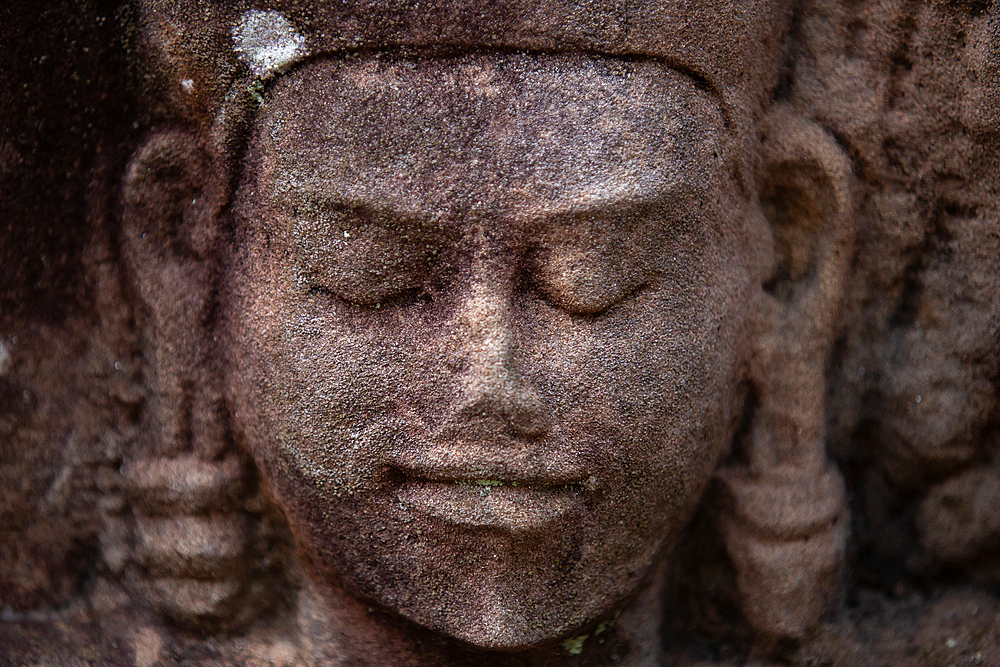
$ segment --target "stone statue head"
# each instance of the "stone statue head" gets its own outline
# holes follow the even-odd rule
[[[814,622],[835,585],[846,529],[842,483],[826,462],[823,446],[824,363],[834,335],[852,244],[850,169],[840,150],[820,129],[785,109],[746,103],[767,86],[769,67],[757,63],[752,83],[696,65],[697,57],[599,43],[559,49],[478,38],[478,48],[405,42],[390,49],[311,49],[290,21],[275,12],[248,12],[232,28],[247,73],[230,85],[207,129],[169,127],[150,137],[131,162],[123,205],[126,244],[156,392],[152,410],[153,441],[125,471],[141,493],[156,486],[170,458],[201,495],[185,506],[241,545],[250,544],[257,519],[217,517],[243,502],[217,490],[248,471],[234,463],[228,433],[249,457],[295,540],[309,580],[328,595],[346,595],[478,648],[516,650],[555,641],[614,613],[665,566],[712,479],[722,483],[720,526],[750,623],[766,637],[794,636]],[[232,617],[252,586],[233,584],[198,610]],[[175,583],[167,596],[183,613],[185,585]],[[198,522],[171,523],[171,540]],[[184,570],[174,581],[211,578]]]
[[[586,57],[492,56],[336,59],[314,62],[276,81],[258,114],[234,202],[234,233],[224,265],[224,326],[234,420],[314,568],[413,620],[478,645],[512,649],[558,635],[606,612],[629,593],[686,523],[739,422],[740,378],[747,364],[745,304],[750,301],[755,258],[744,250],[761,244],[761,226],[748,225],[723,160],[721,113],[689,80],[655,63],[626,63]]]

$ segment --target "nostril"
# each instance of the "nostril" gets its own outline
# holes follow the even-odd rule
[[[508,423],[516,435],[529,438],[536,438],[545,434],[548,430],[548,425],[542,421],[532,416],[519,416],[519,417],[509,420]]]
[[[510,427],[519,435],[529,437],[538,437],[547,432],[550,426],[548,416],[541,399],[536,392],[527,387],[522,387],[517,396],[512,396],[508,403],[506,420]]]

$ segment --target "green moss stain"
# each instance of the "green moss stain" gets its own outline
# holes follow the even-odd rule
[[[580,636],[568,639],[562,642],[563,649],[570,655],[578,655],[582,653],[584,645],[589,635]]]

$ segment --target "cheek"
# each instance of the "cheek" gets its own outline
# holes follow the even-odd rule
[[[332,488],[346,487],[346,470],[350,470],[352,445],[370,423],[383,422],[393,398],[385,388],[400,386],[403,364],[397,351],[375,342],[361,333],[348,331],[317,307],[317,297],[298,285],[288,257],[268,250],[268,243],[246,243],[228,269],[223,320],[229,353],[227,391],[235,422],[251,455],[275,482],[290,468],[328,478]]]
[[[594,319],[555,318],[528,331],[521,346],[530,380],[558,410],[558,428],[576,441],[596,440],[601,448],[593,452],[598,468],[605,471],[607,510],[637,514],[636,529],[670,531],[666,524],[682,523],[729,446],[743,364],[747,280],[721,271],[722,258],[710,257],[685,271],[675,282],[639,296]]]
[[[397,405],[406,402],[399,389],[408,386],[408,356],[399,346],[387,345],[380,336],[345,330],[328,316],[318,315],[310,306],[310,296],[288,294],[288,305],[279,314],[280,331],[276,337],[276,345],[266,361],[272,395],[267,398],[282,406],[280,416],[282,427],[273,441],[285,463],[305,474],[324,495],[359,492],[371,487],[380,475],[382,455],[398,445],[403,429],[397,418]]]
[[[280,257],[265,257],[245,265],[253,268],[238,283],[245,286],[232,301],[240,338],[234,376],[255,377],[256,381],[231,383],[236,404],[243,406],[237,418],[244,426],[253,456],[275,483],[293,477],[329,500],[347,494],[377,490],[394,449],[407,446],[414,422],[429,416],[425,406],[439,411],[450,403],[449,387],[457,365],[446,352],[450,345],[437,318],[425,313],[420,317],[404,317],[404,311],[387,308],[378,314],[337,304],[330,295],[316,294],[298,283],[293,270]]]

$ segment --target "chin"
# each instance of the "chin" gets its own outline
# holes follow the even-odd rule
[[[580,606],[574,601],[560,605],[557,600],[520,599],[521,591],[506,589],[502,586],[490,587],[469,586],[467,599],[450,601],[442,600],[442,606],[428,614],[428,608],[396,610],[405,617],[444,636],[482,650],[505,652],[516,652],[535,648],[556,642],[578,631],[593,619],[601,616],[612,608],[619,598],[595,600],[588,600],[586,606]],[[560,590],[549,591],[554,598],[560,596]]]
[[[398,559],[390,564],[391,574],[359,583],[359,593],[411,621],[449,638],[484,650],[512,652],[535,648],[567,638],[622,604],[641,583],[653,561],[656,545],[648,544],[623,562],[600,550],[600,540],[580,540],[582,530],[553,530],[545,538],[521,536],[524,541],[519,545],[517,536],[489,531],[466,531],[461,538],[439,546],[430,558],[418,561],[414,553],[407,569],[421,573],[404,580]],[[398,585],[390,589],[378,584],[394,580]],[[497,553],[506,550],[508,556],[496,558]]]
[[[292,528],[313,569],[312,577],[445,637],[481,650],[515,652],[555,643],[614,610],[639,586],[661,545],[648,543],[614,555],[600,548],[608,541],[621,544],[620,537],[581,522],[556,523],[544,529],[523,532],[456,525],[436,517],[415,518],[400,504],[380,495],[353,507],[354,526],[378,526],[379,530],[348,535],[348,523],[339,521],[337,507],[327,506],[328,523],[304,525],[289,511]]]

